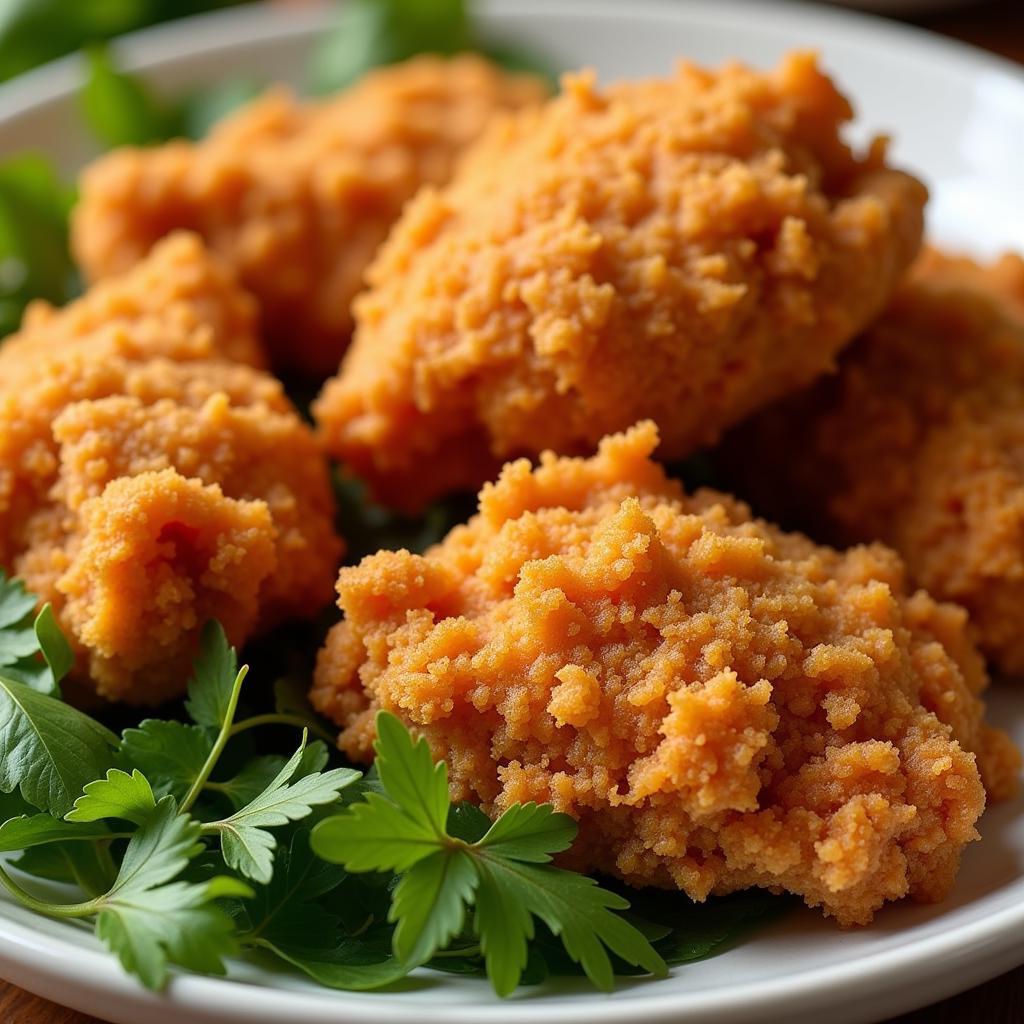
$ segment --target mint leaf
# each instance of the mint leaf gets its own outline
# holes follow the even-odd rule
[[[289,784],[304,756],[306,737],[304,732],[301,746],[262,793],[228,818],[206,824],[203,831],[219,833],[225,862],[246,876],[262,883],[268,883],[272,876],[273,851],[277,841],[267,829],[300,819],[310,814],[314,806],[329,803],[337,799],[341,790],[359,779],[361,773],[351,769],[335,769],[324,773],[316,772]]]
[[[113,760],[113,748],[119,743],[116,736],[92,718],[52,697],[38,692],[27,685],[4,677],[0,669],[0,790],[11,792],[17,787],[25,799],[39,809],[61,817],[69,811],[87,783],[103,775]]]
[[[119,769],[113,768],[108,770],[105,778],[86,784],[83,795],[75,801],[73,809],[64,816],[67,822],[93,822],[107,818],[125,819],[139,825],[144,824],[151,815],[156,806],[153,792],[147,779],[136,768],[129,774]]]
[[[38,845],[71,840],[89,840],[106,839],[110,837],[110,830],[101,823],[89,823],[75,824],[58,820],[47,814],[37,814],[30,816],[22,816],[10,819],[0,825],[0,852],[21,851]]]
[[[171,793],[180,800],[189,789],[203,768],[214,744],[206,729],[180,722],[146,719],[136,728],[125,729],[120,746],[121,759],[129,769],[138,769],[153,782],[154,792],[158,798]]]
[[[188,685],[188,699],[185,706],[190,717],[200,725],[215,728],[223,727],[239,670],[235,651],[229,644],[220,622],[211,619],[204,627],[201,635],[200,652],[194,664],[193,676]]]
[[[231,919],[211,901],[228,896],[245,897],[252,891],[237,879],[218,877],[200,884],[174,880],[199,850],[200,823],[177,811],[173,797],[163,797],[147,822],[130,840],[115,883],[108,893],[96,901],[96,935],[117,955],[127,972],[136,974],[147,988],[160,989],[166,981],[169,962],[203,973],[224,974],[223,958],[237,951]]]

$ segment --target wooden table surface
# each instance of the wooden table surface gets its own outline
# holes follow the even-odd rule
[[[949,35],[1024,63],[1024,0],[999,0],[959,10],[953,9],[912,19],[915,24]],[[1024,1019],[1024,966],[954,998],[893,1020],[887,1024],[962,1024],[969,1021],[978,1024],[1020,1024]],[[105,1024],[96,1018],[90,1017],[28,993],[0,980],[0,1024]]]

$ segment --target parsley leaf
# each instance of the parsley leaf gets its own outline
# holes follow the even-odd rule
[[[113,761],[113,749],[119,743],[116,735],[88,716],[53,697],[36,691],[26,684],[4,677],[0,669],[0,790],[10,793],[16,786],[29,803],[56,816],[62,816],[69,811],[85,785],[103,774]]]
[[[445,764],[433,765],[426,740],[414,741],[400,721],[386,712],[377,713],[376,767],[385,793],[370,792],[343,814],[321,821],[312,832],[313,850],[324,859],[343,864],[349,871],[388,870],[402,872],[388,918],[397,925],[393,940],[395,955],[410,967],[425,962],[463,931],[467,908],[475,901],[473,928],[481,943],[488,975],[498,995],[508,995],[519,982],[528,959],[535,918],[542,920],[596,986],[608,990],[613,982],[612,954],[655,975],[665,973],[665,963],[641,932],[616,911],[626,910],[630,904],[616,893],[600,888],[592,879],[549,865],[552,854],[566,849],[576,834],[575,822],[546,805],[525,804],[509,808],[478,841],[469,842],[447,832],[450,810]],[[463,815],[463,825],[473,826],[470,816]]]
[[[200,651],[194,665],[193,676],[188,685],[188,699],[185,706],[190,716],[198,725],[221,729],[225,722],[239,670],[236,653],[228,642],[222,626],[214,619],[205,624],[201,636]]]
[[[37,615],[33,615],[37,602],[35,596],[25,590],[23,583],[17,579],[9,580],[0,569],[0,673],[25,684],[40,692],[60,698],[59,683],[73,666],[74,657],[69,644],[57,625],[50,604],[45,605]]]
[[[269,882],[273,873],[273,852],[277,841],[267,829],[300,819],[311,813],[314,806],[329,803],[337,799],[341,790],[359,779],[362,774],[356,770],[341,768],[322,773],[314,772],[289,784],[299,766],[305,750],[306,738],[305,732],[300,747],[263,792],[229,817],[203,825],[204,832],[219,833],[224,858],[228,866],[261,883]]]
[[[223,958],[238,950],[231,919],[211,901],[219,897],[251,895],[250,888],[234,878],[219,877],[199,884],[175,880],[198,850],[199,823],[178,812],[173,798],[164,796],[149,819],[130,840],[117,877],[110,891],[95,901],[97,910],[96,935],[118,956],[126,970],[137,975],[146,987],[159,990],[166,981],[168,962],[205,973],[224,974]]]
[[[106,826],[95,822],[72,823],[59,821],[48,814],[38,814],[29,816],[25,815],[10,819],[0,824],[0,852],[20,851],[33,847],[58,841],[79,840],[110,839],[111,832]]]
[[[66,822],[93,822],[107,818],[124,819],[143,826],[156,807],[153,791],[147,779],[136,769],[129,774],[119,769],[113,768],[108,770],[105,778],[86,784],[83,795],[75,801],[74,808],[63,817]]]
[[[120,756],[126,767],[138,769],[153,782],[154,793],[159,797],[170,793],[180,799],[187,792],[201,772],[213,748],[213,742],[207,730],[197,726],[175,721],[148,719],[140,723],[138,727],[126,729],[121,737]]]

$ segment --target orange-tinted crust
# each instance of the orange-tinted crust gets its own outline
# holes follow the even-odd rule
[[[368,273],[369,289],[356,303],[357,332],[338,376],[330,381],[313,409],[330,450],[369,480],[383,500],[412,509],[447,489],[479,487],[506,457],[551,449],[568,454],[592,449],[601,436],[649,416],[660,425],[664,456],[676,459],[716,439],[723,429],[771,399],[806,384],[831,366],[836,352],[879,311],[919,246],[925,190],[918,181],[886,167],[881,144],[858,157],[838,137],[851,108],[808,54],[796,54],[767,75],[733,64],[713,73],[684,64],[673,79],[620,83],[600,91],[589,74],[566,77],[562,95],[541,109],[504,119],[470,150],[447,188],[424,190],[411,202]]]
[[[386,707],[428,739],[435,757],[447,759],[452,797],[476,800],[491,814],[516,801],[550,801],[579,820],[580,835],[568,863],[618,875],[632,885],[679,886],[696,899],[753,885],[790,890],[845,924],[866,922],[887,899],[939,899],[948,890],[986,799],[978,768],[994,796],[1012,791],[1020,758],[1007,737],[982,722],[985,668],[966,637],[964,611],[906,591],[899,557],[880,545],[840,553],[751,518],[746,505],[708,490],[688,498],[650,458],[658,435],[649,422],[605,441],[591,460],[543,456],[539,469],[516,461],[481,493],[479,514],[422,556],[384,551],[341,573],[338,586],[344,617],[322,649],[311,696],[316,707],[343,727],[339,743],[351,757],[370,759],[374,711]]]
[[[348,91],[326,101],[300,103],[284,90],[273,90],[223,121],[200,143],[177,141],[157,148],[116,150],[89,167],[81,180],[81,198],[73,217],[73,249],[91,279],[121,272],[143,257],[158,239],[176,227],[196,230],[232,267],[257,298],[275,365],[323,377],[334,370],[351,332],[350,302],[361,286],[364,270],[404,204],[423,183],[441,184],[449,177],[456,157],[497,111],[539,102],[546,89],[532,76],[505,74],[481,58],[467,55],[448,60],[426,57],[373,72]]]
[[[978,644],[1001,670],[1018,676],[1024,670],[1024,261],[1008,255],[990,268],[934,252],[928,253],[888,310],[842,358],[838,375],[772,409],[739,430],[727,446],[724,461],[733,483],[761,512],[821,533],[842,544],[878,538],[896,547],[916,584],[967,608]]]
[[[341,545],[333,530],[334,506],[325,459],[275,379],[252,367],[226,361],[229,357],[260,361],[251,301],[193,236],[169,238],[124,278],[103,283],[63,310],[30,311],[23,331],[0,348],[0,563],[18,573],[41,599],[51,601],[79,654],[78,675],[104,697],[151,704],[183,692],[201,625],[210,617],[220,618],[234,644],[283,618],[312,614],[329,601]]]

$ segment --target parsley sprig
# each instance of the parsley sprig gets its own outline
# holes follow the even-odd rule
[[[331,766],[328,747],[309,732],[322,732],[294,677],[275,686],[273,710],[240,716],[248,675],[216,622],[205,627],[183,711],[191,721],[149,718],[116,733],[61,700],[60,683],[74,659],[48,607],[36,613],[36,598],[0,574],[0,887],[23,906],[50,917],[91,923],[97,936],[146,987],[161,988],[173,967],[221,975],[230,957],[267,956],[327,987],[366,990],[390,985],[421,965],[450,972],[487,975],[500,996],[549,974],[583,973],[604,990],[618,973],[664,974],[667,964],[708,956],[764,911],[770,898],[745,896],[699,911],[680,895],[667,923],[657,920],[671,898],[662,894],[638,915],[621,893],[551,863],[576,837],[574,821],[547,805],[514,805],[492,823],[476,806],[450,802],[446,765],[433,763],[426,741],[413,739],[395,716],[379,714],[376,767],[366,774],[346,765]],[[81,898],[67,901],[67,889],[53,890],[53,881],[77,886]],[[268,751],[265,737],[276,738],[277,750]]]
[[[534,918],[541,919],[596,986],[607,991],[613,987],[613,966],[608,952],[655,975],[664,975],[667,965],[639,930],[613,911],[628,909],[625,898],[599,887],[592,879],[550,865],[552,855],[568,849],[576,835],[575,822],[549,805],[513,805],[474,843],[448,832],[450,805],[446,763],[433,764],[426,740],[414,742],[399,720],[385,711],[377,714],[376,765],[384,793],[371,792],[345,813],[319,822],[312,834],[314,852],[354,872],[401,871],[388,919],[396,924],[393,941],[395,956],[410,967],[426,963],[463,931],[469,907],[473,906],[472,930],[479,942],[488,975],[497,994],[506,996],[517,987],[527,962],[529,941],[535,936]]]

